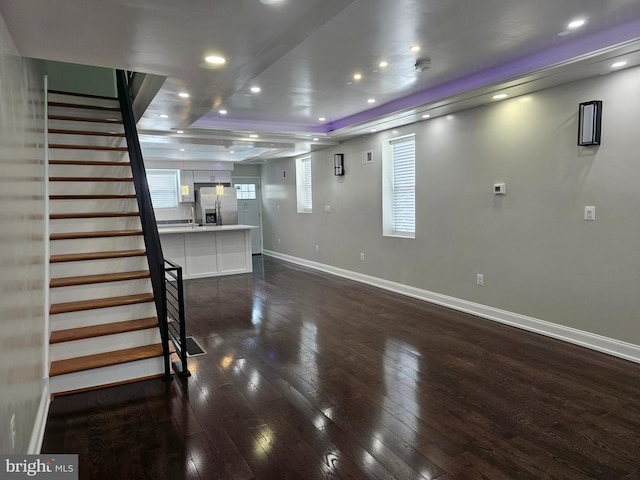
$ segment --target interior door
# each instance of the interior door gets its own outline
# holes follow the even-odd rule
[[[262,236],[261,213],[260,182],[259,177],[233,177],[233,184],[236,191],[238,206],[238,224],[256,226],[259,228],[251,230],[252,254],[262,254]]]

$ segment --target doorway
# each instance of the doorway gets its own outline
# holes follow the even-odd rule
[[[257,226],[259,228],[251,230],[252,254],[262,254],[262,235],[261,212],[260,177],[232,177],[233,185],[236,191],[238,206],[238,224]]]

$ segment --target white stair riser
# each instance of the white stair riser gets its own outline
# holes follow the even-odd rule
[[[51,278],[58,278],[85,275],[93,275],[129,271],[148,270],[148,262],[146,256],[134,257],[130,257],[114,259],[90,260],[83,261],[54,263],[50,264]]]
[[[115,119],[120,120],[122,119],[121,115],[119,111],[105,111],[101,110],[70,107],[57,106],[49,104],[48,111],[49,115],[60,115],[79,118]]]
[[[70,103],[69,104],[87,105],[109,107],[114,107],[119,108],[119,103],[117,99],[107,99],[93,98],[81,96],[70,95],[62,93],[54,93],[50,92],[48,95],[48,102]]]
[[[147,302],[149,303],[113,307],[76,312],[73,312],[51,315],[51,330],[54,331],[105,324],[142,318],[155,317],[157,314],[154,302]]]
[[[134,197],[133,199],[92,199],[54,200],[50,201],[49,208],[51,214],[76,213],[121,212],[137,212],[137,201]]]
[[[49,160],[80,160],[103,161],[129,161],[129,157],[127,152],[106,150],[87,150],[79,149],[57,148],[49,148]]]
[[[122,237],[106,237],[86,239],[56,240],[50,242],[50,249],[51,255],[97,252],[123,250],[144,249],[144,242],[142,236],[126,236]]]
[[[111,335],[78,340],[50,345],[50,355],[51,361],[61,360],[78,357],[143,346],[156,344],[161,342],[159,327],[148,329]]]
[[[91,122],[72,120],[63,120],[49,119],[48,124],[48,128],[53,129],[66,129],[88,131],[94,131],[124,133],[124,128],[122,124],[114,123]]]
[[[100,218],[76,219],[56,219],[50,221],[50,233],[88,232],[141,229],[141,225],[139,217],[104,217]]]
[[[50,378],[50,385],[51,393],[58,393],[123,382],[163,374],[164,370],[163,357],[149,359],[136,361],[118,365],[57,376]]]
[[[135,189],[132,181],[105,182],[85,181],[54,181],[49,183],[50,191],[50,195],[64,195],[68,194],[79,195],[94,195],[117,194],[135,194]]]
[[[49,132],[49,144],[81,145],[102,146],[116,147],[127,146],[126,141],[124,137],[117,137],[98,135],[77,135],[66,133],[59,133]],[[89,131],[99,131],[95,130],[89,129]]]
[[[69,302],[121,296],[148,293],[152,292],[152,287],[149,278],[142,279],[92,284],[64,287],[58,287],[50,289],[50,298],[51,304],[65,303]]]
[[[105,166],[87,165],[58,165],[54,164],[49,166],[49,173],[50,177],[88,177],[92,178],[115,177],[132,177],[130,165],[124,164],[121,166],[113,166],[109,165]]]

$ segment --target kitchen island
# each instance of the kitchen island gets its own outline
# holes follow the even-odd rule
[[[220,226],[196,226],[158,227],[164,257],[183,267],[183,279],[201,278],[252,272],[251,245],[251,239],[250,230],[258,227],[246,225],[224,225]]]

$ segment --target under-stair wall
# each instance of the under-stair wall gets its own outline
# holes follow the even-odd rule
[[[116,99],[50,92],[49,96],[50,220],[51,283],[50,287],[51,315],[51,392],[56,393],[74,391],[163,374],[162,349],[144,244],[118,102]]]

